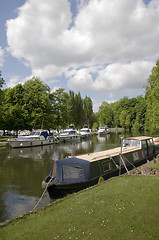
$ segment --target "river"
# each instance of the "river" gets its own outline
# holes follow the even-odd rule
[[[51,169],[54,160],[58,160],[66,157],[72,155],[76,155],[89,152],[93,152],[97,151],[111,148],[119,146],[119,135],[116,133],[106,134],[104,137],[94,136],[90,139],[77,142],[69,143],[60,143],[48,146],[16,149],[12,149],[8,147],[8,149],[0,152],[0,222],[3,222],[12,218],[23,214],[27,212],[32,210],[40,198],[43,191],[41,187],[41,183],[48,175]],[[48,204],[50,201],[47,191],[42,200],[38,206],[38,208]]]

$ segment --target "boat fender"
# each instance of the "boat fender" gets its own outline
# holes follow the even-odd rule
[[[98,180],[98,184],[102,183],[104,180],[105,179],[101,176]]]
[[[47,184],[47,182],[43,181],[42,182],[41,186],[44,190],[46,188]]]

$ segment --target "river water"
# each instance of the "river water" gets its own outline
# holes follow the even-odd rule
[[[116,133],[112,133],[102,137],[94,136],[90,139],[71,143],[60,143],[52,145],[40,147],[25,148],[17,149],[12,149],[8,147],[7,151],[1,151],[0,154],[0,222],[2,222],[25,213],[32,210],[38,201],[44,191],[41,187],[41,183],[48,175],[51,169],[54,160],[58,160],[66,157],[71,155],[75,155],[107,149],[119,146],[119,135]],[[48,204],[50,201],[47,191],[42,200],[38,206],[38,208]]]

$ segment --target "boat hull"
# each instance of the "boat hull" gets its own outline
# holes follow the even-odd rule
[[[58,138],[59,141],[64,143],[67,142],[76,141],[80,141],[81,140],[81,136],[80,135],[78,136],[75,135],[71,136],[67,136],[61,137],[63,136],[59,137]]]
[[[9,145],[13,148],[23,148],[30,147],[39,146],[50,145],[55,143],[55,139],[48,139],[46,140],[29,141],[22,141],[10,140],[8,141]]]
[[[127,170],[129,171],[133,169],[133,166],[130,164],[126,164],[127,169],[123,166],[122,165],[120,170],[118,169],[117,168],[112,171],[106,173],[102,175],[86,181],[84,182],[83,182],[68,184],[61,183],[57,184],[53,184],[51,185],[47,188],[50,199],[55,199],[66,196],[67,194],[71,194],[72,193],[77,192],[86,188],[88,188],[94,185],[98,184],[100,176],[101,178],[102,176],[104,181],[105,181],[113,177],[121,175],[127,172]],[[133,164],[136,168],[137,167],[145,163],[147,163],[147,161],[151,161],[153,159],[153,155],[148,158],[150,159],[144,158],[136,162],[133,162]]]

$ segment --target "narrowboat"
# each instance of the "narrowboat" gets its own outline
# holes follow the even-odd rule
[[[42,188],[47,188],[50,198],[53,199],[64,196],[68,193],[71,193],[89,187],[98,183],[100,176],[105,180],[110,178],[124,173],[130,170],[134,167],[140,166],[142,164],[153,159],[159,152],[159,145],[154,144],[153,137],[141,136],[139,137],[133,137],[122,140],[121,146],[116,148],[101,151],[69,157],[61,160],[54,161],[54,165],[48,177],[42,183]]]

